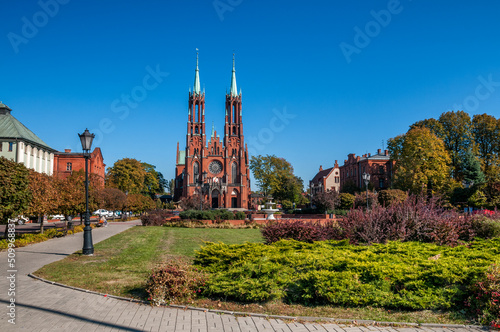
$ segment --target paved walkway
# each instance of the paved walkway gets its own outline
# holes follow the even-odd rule
[[[333,323],[314,323],[283,320],[257,315],[251,315],[244,317],[199,310],[187,310],[174,308],[156,307],[121,300],[50,284],[28,277],[27,274],[35,271],[45,265],[63,258],[81,248],[83,244],[83,233],[73,235],[21,248],[16,249],[16,272],[11,273],[7,264],[8,255],[6,251],[0,253],[0,331],[147,331],[162,331],[175,332],[194,331],[233,332],[309,332],[313,331],[348,332],[367,332],[371,331],[394,332],[426,331],[445,332],[479,331],[478,327],[449,326],[445,327],[433,326],[397,328],[388,326],[356,325]],[[110,223],[108,227],[93,230],[94,244],[134,226],[137,222],[128,223]],[[8,322],[9,305],[11,298],[15,298],[15,325]],[[13,286],[8,278],[11,274],[15,274],[15,296],[9,295],[9,287]]]

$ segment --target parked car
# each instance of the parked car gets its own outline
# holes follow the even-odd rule
[[[100,209],[93,212],[93,215],[96,215],[100,217],[102,216],[107,217],[112,217],[114,213],[104,209]]]
[[[50,216],[49,220],[50,218],[51,220],[54,219],[65,220],[65,216],[61,214],[56,214],[58,215],[54,215]]]

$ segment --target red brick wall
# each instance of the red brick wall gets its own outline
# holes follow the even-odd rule
[[[54,154],[54,174],[59,177],[64,179],[68,177],[73,171],[85,170],[85,159],[82,153],[71,153],[71,150],[65,150],[65,152],[59,152]],[[98,175],[98,176],[103,187],[104,186],[105,174],[105,166],[100,148],[95,148],[93,152],[91,153],[89,161],[89,173]],[[71,170],[67,170],[67,163],[71,163]]]

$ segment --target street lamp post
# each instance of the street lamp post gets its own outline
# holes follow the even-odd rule
[[[205,170],[202,174],[202,178],[203,179],[199,180],[200,188],[200,212],[203,208],[203,199],[204,201],[203,194],[203,187],[206,180],[207,174],[207,173]]]
[[[89,184],[88,175],[88,160],[90,157],[90,151],[93,139],[95,135],[90,133],[87,128],[83,134],[79,134],[82,146],[84,158],[85,158],[85,192],[86,202],[85,221],[84,234],[83,236],[84,240],[83,247],[82,251],[83,255],[93,255],[94,251],[90,222],[89,201],[88,188]]]
[[[368,185],[370,181],[370,174],[364,172],[362,175],[362,177],[364,181],[366,188],[366,198],[367,206],[367,210],[369,209],[368,200]]]

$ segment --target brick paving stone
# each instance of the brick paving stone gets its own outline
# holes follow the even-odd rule
[[[241,332],[258,332],[258,330],[253,321],[252,318],[247,316],[248,317],[237,317],[237,319]]]
[[[309,331],[305,325],[301,323],[295,322],[293,322],[288,324],[292,332],[309,332]]]
[[[207,314],[207,330],[210,332],[220,332],[224,331],[223,325],[222,322],[221,315],[209,312]]]
[[[144,326],[144,330],[147,331],[158,331],[160,330],[160,326],[164,312],[165,312],[165,308],[151,307],[150,310],[148,318]]]
[[[208,331],[206,315],[205,311],[194,310],[196,311],[192,311],[191,322],[191,331],[194,332],[206,332]]]
[[[160,325],[160,331],[175,331],[176,322],[177,318],[177,313],[178,309],[164,308],[162,308],[166,310],[165,311],[162,318]]]
[[[238,322],[235,316],[226,314],[224,314],[221,316],[223,327],[224,325],[224,332],[241,332],[241,330]]]
[[[309,330],[307,331],[314,332],[325,332],[327,331],[322,325],[315,323],[317,324],[311,323],[305,323],[304,326]]]
[[[251,317],[257,329],[257,331],[262,332],[275,332],[271,324],[266,318],[261,317],[257,317],[253,316],[255,317]]]
[[[182,332],[188,332],[190,331],[191,323],[191,310],[177,310],[177,318],[176,320],[175,331]]]
[[[286,323],[279,319],[269,319],[269,321],[273,329],[277,332],[291,332],[291,330],[289,326]]]

